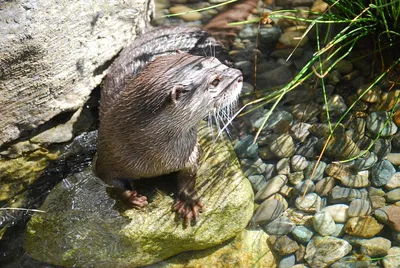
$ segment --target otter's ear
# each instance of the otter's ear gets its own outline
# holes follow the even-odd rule
[[[182,93],[184,90],[184,86],[182,85],[174,85],[170,93],[171,98],[172,102],[172,103],[176,105],[179,101],[182,95]]]

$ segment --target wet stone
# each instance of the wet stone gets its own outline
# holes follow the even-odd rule
[[[354,143],[350,137],[345,134],[341,135],[334,135],[328,142],[326,146],[324,154],[331,158],[340,160],[344,160],[358,156],[360,154],[360,150],[356,143]],[[326,142],[327,138],[321,138],[316,144],[316,148],[320,151],[322,150]]]
[[[288,175],[290,172],[290,160],[287,158],[283,158],[277,163],[276,167],[278,174],[284,175]]]
[[[385,186],[386,189],[390,190],[398,188],[400,188],[400,172],[395,172],[389,181]]]
[[[386,185],[390,180],[396,171],[392,164],[388,161],[387,160],[383,160],[379,162],[372,168],[371,179],[371,184],[374,186],[378,187]]]
[[[277,125],[283,121],[287,121],[289,124],[293,121],[293,117],[289,112],[283,111],[273,111],[264,126],[262,130],[273,130]],[[269,110],[264,110],[261,114],[255,117],[252,117],[251,121],[252,123],[253,128],[258,129],[261,127],[264,122],[266,117],[270,112]]]
[[[385,157],[391,152],[392,148],[390,140],[386,139],[377,139],[374,144],[372,148],[372,151],[377,155],[378,159],[381,159]]]
[[[194,11],[193,13],[193,9],[183,5],[177,5],[175,6],[170,8],[169,10],[170,14],[173,14],[185,12],[191,12],[191,13],[179,15],[180,18],[186,21],[196,21],[201,19],[202,18],[202,14],[200,12]]]
[[[320,210],[322,206],[322,201],[320,197],[317,194],[313,193],[308,193],[310,194],[306,194],[304,197],[302,196],[297,197],[295,202],[296,208],[307,212],[314,213]]]
[[[277,175],[275,171],[275,165],[273,164],[268,164],[264,165],[266,166],[265,170],[263,174],[265,178],[267,181],[271,179],[272,178]]]
[[[335,205],[331,205],[326,207],[321,210],[327,212],[331,215],[331,216],[335,223],[342,223],[346,222],[349,218],[349,216],[348,212],[349,206],[344,204],[337,204]]]
[[[295,155],[291,157],[291,166],[293,170],[293,171],[297,172],[298,171],[303,171],[309,164],[308,160],[303,156],[301,155]]]
[[[258,158],[258,147],[257,143],[253,143],[254,141],[254,136],[250,135],[247,135],[242,139],[238,141],[234,147],[236,153],[239,159],[240,158],[247,158],[254,159]]]
[[[350,244],[345,240],[328,236],[324,237],[316,236],[307,244],[305,259],[310,266],[314,268],[323,268],[328,267],[336,261],[346,256],[350,252],[352,248]]]
[[[380,134],[382,137],[386,137],[394,135],[397,132],[398,128],[392,120],[391,121],[390,115],[388,112],[378,111],[379,112],[374,112],[370,113],[366,120],[366,126],[369,131],[376,135]],[[388,123],[385,127],[385,121],[388,121]]]
[[[358,97],[356,94],[355,94],[348,96],[346,99],[346,104],[350,106],[355,102],[357,103],[353,106],[353,110],[358,111],[366,111],[368,108],[368,104],[365,102],[361,100],[359,101],[357,101]]]
[[[296,121],[304,122],[308,122],[313,118],[319,115],[321,111],[319,105],[313,102],[308,102],[306,103],[302,103],[296,104],[292,107],[291,111]]]
[[[347,60],[343,59],[342,58],[335,66],[335,68],[342,74],[347,74],[353,71],[353,66],[351,62]]]
[[[392,203],[396,203],[394,202],[400,201],[400,187],[399,189],[395,189],[390,191],[386,193],[386,198],[387,202]]]
[[[360,239],[359,242],[361,252],[371,257],[379,257],[386,256],[388,252],[391,247],[391,241],[385,238],[381,237],[374,237],[376,238],[366,239]]]
[[[278,268],[285,268],[292,267],[294,266],[296,261],[295,257],[296,256],[292,254],[287,256],[286,256],[282,258],[277,267]]]
[[[364,216],[368,215],[372,212],[370,204],[367,200],[357,199],[355,199],[350,203],[348,211],[348,215],[351,217]]]
[[[369,199],[371,203],[371,206],[373,210],[384,207],[386,203],[386,199],[384,197],[380,196],[370,196]]]
[[[275,199],[281,201],[283,203],[285,211],[288,207],[288,204],[284,196],[279,193],[277,193],[272,196],[267,199]]]
[[[279,194],[283,195],[281,196],[290,197],[292,195],[293,189],[292,187],[285,185],[280,189]]]
[[[290,135],[296,140],[302,142],[304,142],[310,133],[308,130],[311,126],[310,124],[301,122],[299,123],[297,123],[290,127]]]
[[[369,268],[372,262],[371,258],[368,256],[363,256],[362,259],[361,259],[356,256],[347,256],[342,258],[330,266],[330,268]]]
[[[296,150],[296,154],[301,155],[307,158],[312,158],[317,154],[315,146],[318,141],[318,138],[314,136],[312,136],[307,139],[307,140],[303,145],[299,146]]]
[[[342,223],[335,223],[336,228],[335,232],[332,233],[331,236],[336,237],[343,237],[344,233],[344,224]]]
[[[293,253],[298,250],[299,246],[296,241],[293,240],[286,236],[281,236],[271,235],[268,239],[269,244],[273,247],[271,248],[281,255],[285,256],[290,254]]]
[[[281,65],[274,69],[259,73],[257,76],[257,84],[260,85],[264,85],[264,88],[267,88],[282,85],[288,82],[292,77],[292,70],[289,68],[285,66]]]
[[[309,226],[312,225],[312,221],[313,215],[309,213],[302,211],[299,210],[291,207],[286,210],[284,214],[286,216],[293,222],[297,225],[305,225]]]
[[[252,175],[260,175],[264,173],[267,167],[267,164],[266,164],[259,158],[255,159],[241,159],[240,161],[241,167],[244,173],[244,175],[248,177]]]
[[[258,191],[255,197],[255,201],[261,202],[279,191],[286,183],[288,178],[284,175],[278,175],[273,178],[267,181],[263,187]]]
[[[322,179],[323,177],[324,172],[327,165],[326,163],[322,161],[318,162],[316,161],[312,161],[306,168],[304,171],[304,176],[306,180],[312,179],[312,181],[316,182]],[[314,174],[312,174],[314,169],[317,164],[317,168],[315,170]],[[311,175],[313,175],[312,177],[311,179]]]
[[[336,94],[337,95],[330,96],[328,99],[328,103],[327,103],[329,112],[330,111],[335,111],[339,113],[339,114],[343,114],[347,109],[348,108],[344,100],[341,96]],[[326,108],[324,104],[323,109],[325,109]]]
[[[300,243],[299,248],[295,253],[296,258],[296,262],[302,263],[305,262],[304,258],[306,251],[306,247]]]
[[[398,265],[400,262],[400,247],[396,246],[389,249],[386,258],[383,259],[382,262],[384,266],[384,268],[396,268],[400,267]]]
[[[285,46],[292,47],[303,47],[308,41],[308,36],[304,36],[305,37],[301,38],[303,35],[303,32],[299,31],[295,31],[291,32],[289,31],[287,31],[283,33],[279,39],[279,42]]]
[[[352,200],[357,199],[366,199],[368,194],[366,190],[364,189],[359,189],[361,190],[337,186],[335,186],[332,190],[329,195],[329,199],[332,204],[343,203],[349,204]]]
[[[364,188],[368,186],[369,186],[370,182],[369,181],[369,171],[367,170],[362,171],[358,172],[358,174],[349,176],[350,177],[346,177],[342,180],[341,181],[342,185],[351,188]]]
[[[272,235],[286,235],[291,232],[296,225],[292,222],[285,216],[282,216],[267,224],[262,226],[263,229],[267,234]]]
[[[332,189],[335,185],[335,179],[331,177],[326,177],[316,183],[315,186],[315,192],[321,196],[326,196],[330,193]]]
[[[378,158],[376,154],[372,152],[368,154],[370,155],[366,157],[361,157],[355,160],[353,167],[356,170],[367,170],[374,166],[378,160]]]
[[[400,96],[400,90],[391,90],[388,92],[383,92],[380,97],[381,99],[373,108],[374,111],[389,111],[395,106],[398,101],[397,98],[399,94]]]
[[[302,171],[297,172],[291,173],[288,176],[288,180],[292,185],[296,185],[301,182],[304,178],[304,175]]]
[[[381,88],[378,86],[373,86],[367,91],[366,91],[370,86],[371,85],[367,84],[362,86],[357,90],[357,93],[360,97],[363,93],[363,96],[360,98],[364,101],[370,103],[376,103],[380,101]]]
[[[295,148],[293,140],[291,136],[287,134],[284,134],[277,137],[273,140],[272,140],[270,145],[269,146],[270,151],[275,155],[273,156],[280,158],[291,157],[294,153]]]
[[[284,210],[284,206],[282,202],[278,200],[272,199],[268,199],[270,200],[265,200],[257,209],[254,214],[253,218],[253,222],[254,222],[259,225],[262,225],[268,222],[272,221],[282,214]]]
[[[335,162],[326,166],[325,172],[329,176],[339,180],[342,180],[353,175],[353,174],[349,167],[346,166],[340,163]]]
[[[373,237],[379,233],[383,228],[383,225],[378,223],[372,216],[367,216],[363,217],[354,217],[349,219],[345,225],[344,229],[346,233],[356,237],[369,238]]]
[[[319,138],[327,138],[330,134],[331,132],[330,127],[328,124],[324,123],[314,123],[309,129],[310,133],[315,136]],[[336,135],[343,136],[345,133],[345,127],[341,124],[339,124],[334,130],[334,135]]]
[[[400,166],[400,153],[390,153],[384,158],[387,160],[392,163],[392,164],[396,166]]]
[[[314,234],[313,231],[306,227],[301,225],[293,228],[292,233],[293,237],[300,243],[305,244],[309,242],[313,235]]]
[[[266,181],[263,175],[252,175],[248,177],[247,177],[251,184],[254,191],[255,192],[257,192],[265,185]]]
[[[366,238],[362,238],[354,237],[346,235],[344,238],[345,239],[352,245],[358,247],[360,247],[360,252],[371,257],[381,257],[387,255],[388,252],[391,247],[391,241],[383,237]]]
[[[347,135],[355,142],[356,142],[363,137],[364,137],[365,133],[365,119],[363,118],[355,118],[348,127],[349,129],[350,130],[347,130],[352,132],[352,135],[349,135],[347,131],[346,133],[346,135]]]
[[[322,211],[320,211],[315,214],[313,218],[313,226],[314,228],[320,235],[325,236],[331,235],[336,229],[335,223],[331,216],[328,212]]]
[[[303,195],[305,193],[311,193],[315,191],[315,186],[314,182],[313,182],[309,180],[304,180],[300,182],[293,187],[295,194],[299,196]]]

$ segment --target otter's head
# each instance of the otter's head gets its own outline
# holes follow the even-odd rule
[[[185,122],[191,125],[195,125],[211,112],[218,110],[231,105],[236,101],[241,90],[243,78],[242,74],[239,70],[227,67],[214,57],[206,57],[196,56],[184,53],[158,57],[143,70],[135,80],[136,88],[141,88],[142,93],[135,90],[135,94],[143,95],[143,97],[137,96],[141,105],[149,106],[146,110],[152,110],[154,114],[173,115],[172,117],[176,122],[177,116]],[[138,80],[141,85],[136,84]]]
[[[242,74],[239,70],[227,67],[214,57],[205,57],[195,56],[188,54],[178,54],[176,55],[168,56],[170,65],[165,74],[169,81],[170,87],[170,93],[172,104],[176,106],[175,112],[191,118],[187,120],[193,120],[197,123],[211,112],[218,110],[230,105],[236,101],[242,88],[243,79]]]

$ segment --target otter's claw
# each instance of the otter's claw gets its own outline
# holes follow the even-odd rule
[[[177,212],[185,221],[186,226],[190,225],[191,220],[192,222],[192,219],[196,223],[199,217],[199,213],[201,213],[203,209],[203,205],[202,203],[198,201],[196,202],[191,205],[186,203],[186,202],[181,200],[177,200],[173,206],[173,210]]]
[[[148,204],[147,197],[139,194],[137,191],[133,190],[126,190],[122,192],[122,195],[125,200],[135,208],[137,209],[141,209],[147,205]]]

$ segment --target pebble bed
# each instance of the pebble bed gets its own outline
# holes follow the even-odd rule
[[[299,86],[287,94],[271,114],[255,144],[255,134],[263,124],[265,116],[270,112],[271,104],[260,107],[250,113],[235,120],[232,134],[234,146],[245,174],[251,182],[255,195],[255,202],[259,205],[254,214],[252,224],[260,226],[269,236],[268,241],[272,249],[281,257],[278,267],[383,267],[387,268],[400,267],[400,132],[400,112],[391,117],[389,111],[397,104],[400,91],[398,86],[389,90],[390,84],[383,82],[363,94],[368,85],[372,62],[366,59],[354,61],[357,55],[350,55],[347,59],[340,61],[334,70],[329,73],[326,79],[326,92],[331,124],[335,124],[347,109],[361,95],[360,100],[335,130],[332,138],[328,142],[321,160],[316,161],[328,138],[329,128],[322,89],[317,80]],[[311,59],[315,42],[311,36],[303,39],[290,60],[286,60],[299,41],[293,38],[303,35],[307,25],[281,18],[273,26],[252,24],[245,25],[235,38],[229,53],[236,65],[243,72],[245,81],[240,101],[243,105],[264,96],[264,91],[254,91],[254,50],[257,54],[257,89],[265,89],[286,84]],[[182,0],[169,2],[158,0],[156,12],[157,16],[205,7],[224,1],[194,2]],[[166,20],[159,18],[157,22],[163,25],[176,24],[203,25],[217,14],[218,10],[213,9],[201,13],[197,12]],[[301,10],[322,11],[328,6],[321,1],[300,0],[294,1],[276,1],[277,8],[281,5]],[[367,149],[375,139],[375,142],[364,156],[352,161],[339,162],[356,156]],[[255,44],[257,31],[259,35],[259,45],[257,51]],[[300,12],[291,15],[307,17],[308,13]]]

